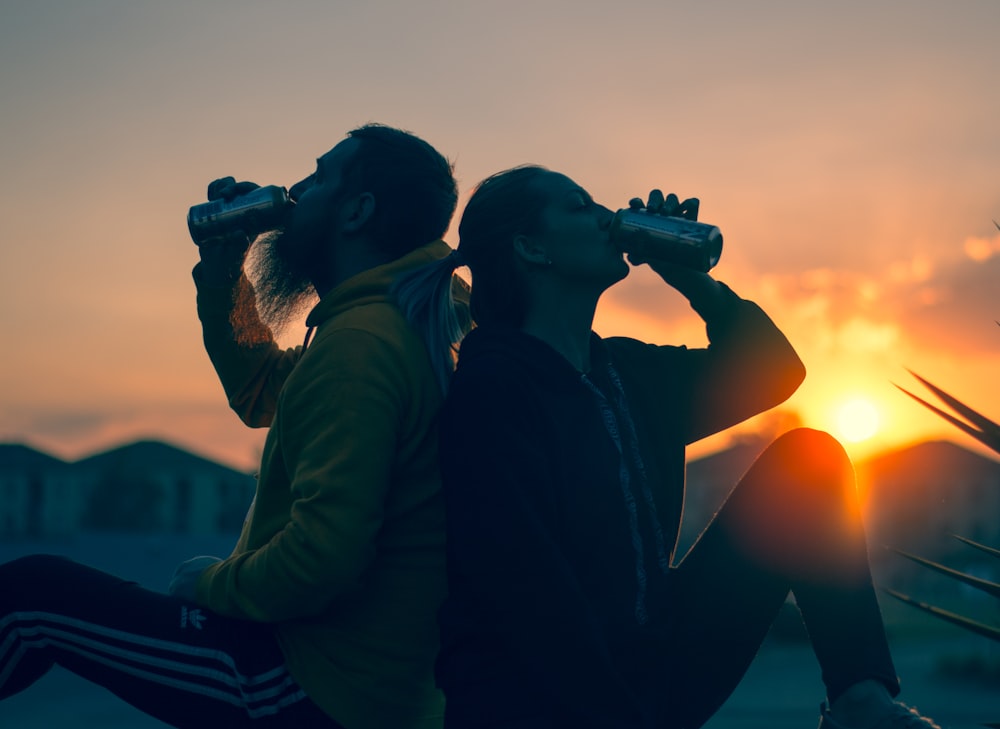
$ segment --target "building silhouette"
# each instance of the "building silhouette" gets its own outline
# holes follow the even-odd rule
[[[138,441],[69,463],[21,444],[0,444],[0,539],[68,537],[82,532],[114,532],[200,534],[231,533],[239,529],[254,493],[254,477],[160,441]],[[961,568],[979,556],[950,536],[955,533],[996,548],[1000,545],[1000,463],[948,441],[927,441],[855,463],[874,568],[889,579],[907,581],[919,573],[919,568],[884,547],[898,548]],[[683,554],[724,501],[725,497],[768,442],[760,439],[745,439],[722,451],[688,463],[687,489],[678,555]]]
[[[251,501],[256,481],[253,477],[160,441],[138,441],[70,463],[21,444],[0,444],[0,539],[65,537],[85,531],[158,532],[205,534],[238,531]]]

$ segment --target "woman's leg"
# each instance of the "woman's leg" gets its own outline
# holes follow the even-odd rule
[[[861,679],[877,679],[894,694],[899,692],[868,565],[867,551],[852,465],[838,442],[821,431],[797,429],[777,439],[756,461],[740,481],[709,526],[673,572],[674,586],[670,605],[672,633],[670,692],[676,708],[686,705],[684,726],[699,726],[717,710],[741,680],[789,591],[793,591],[810,635],[831,699]]]
[[[102,686],[145,713],[176,727],[265,727],[270,726],[337,727],[307,697],[288,672],[270,625],[225,618],[198,606],[59,557],[36,555],[0,565],[0,700],[30,686],[56,664]]]

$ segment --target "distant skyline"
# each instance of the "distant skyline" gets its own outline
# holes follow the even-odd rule
[[[164,446],[166,450],[195,457],[200,460],[243,473],[251,473],[257,464],[253,463],[250,470],[230,461],[217,459],[196,447],[184,446],[167,439],[138,439],[109,444],[92,451],[80,453],[78,457],[66,459],[33,443],[0,441],[0,456],[8,448],[25,448],[29,452],[17,454],[17,467],[21,467],[20,459],[37,457],[47,463],[50,458],[71,466],[120,452],[128,452],[144,446]],[[1000,463],[1000,455],[990,450],[985,450],[956,432],[955,437],[933,437],[883,449],[866,451],[864,457],[855,462],[859,464],[874,462],[911,450],[925,448],[930,445],[943,443],[981,458]],[[734,440],[710,452],[706,451],[688,460],[713,459],[731,449],[735,452],[747,445],[763,447],[767,444],[762,440],[753,440],[752,436],[745,434],[743,439]],[[6,465],[0,458],[0,466]]]
[[[463,203],[476,182],[501,168],[532,161],[568,174],[611,208],[655,187],[702,199],[702,218],[723,228],[726,245],[716,276],[765,308],[794,343],[810,371],[804,386],[778,411],[753,420],[745,429],[777,430],[795,422],[837,432],[837,410],[854,397],[869,401],[880,416],[879,431],[848,449],[857,456],[932,436],[964,443],[962,435],[899,392],[892,383],[920,392],[907,367],[992,417],[1000,419],[1000,320],[999,136],[1000,3],[990,0],[800,3],[783,0],[658,3],[636,0],[604,4],[512,0],[502,4],[385,0],[360,3],[110,0],[44,0],[5,7],[0,25],[0,100],[2,104],[0,211],[7,229],[0,260],[0,299],[7,350],[0,368],[0,440],[23,442],[69,460],[134,439],[159,438],[244,469],[255,467],[264,433],[247,431],[230,411],[202,345],[189,271],[198,257],[183,223],[188,206],[203,200],[207,182],[224,175],[287,186],[310,172],[316,159],[354,126],[375,120],[414,130],[455,162]],[[596,329],[664,343],[703,344],[703,327],[683,301],[646,270],[638,270],[602,300]],[[726,444],[722,437],[693,447],[692,456]],[[302,331],[292,326],[285,343],[296,344]],[[457,244],[457,216],[445,240]]]

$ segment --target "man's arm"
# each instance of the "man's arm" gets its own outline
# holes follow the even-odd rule
[[[258,317],[254,290],[242,269],[249,242],[241,233],[227,238],[203,243],[199,248],[201,259],[192,272],[197,290],[197,312],[202,325],[204,345],[222,383],[231,407],[248,426],[265,427],[270,425],[282,385],[301,355],[301,347],[282,351],[275,342],[271,332]]]
[[[218,283],[208,283],[200,278],[200,269],[196,266],[194,276],[197,288],[197,308],[202,327],[204,345],[226,393],[230,406],[246,424],[252,427],[270,427],[277,404],[277,399],[285,380],[301,356],[302,347],[281,350],[257,315],[252,287],[245,275],[240,274],[235,280]]]
[[[290,477],[293,502],[287,524],[264,545],[208,567],[197,582],[197,602],[225,615],[267,622],[287,620],[321,613],[337,598],[355,588],[375,556],[375,540],[383,522],[384,509],[398,443],[398,431],[408,392],[399,352],[373,334],[357,330],[339,330],[317,339],[287,382],[282,398],[282,412],[270,435]]]

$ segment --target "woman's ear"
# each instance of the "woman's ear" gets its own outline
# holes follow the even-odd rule
[[[345,232],[351,233],[355,233],[359,230],[371,219],[374,214],[376,205],[375,198],[372,193],[365,192],[356,196],[345,204],[346,218],[343,228]]]
[[[513,243],[513,247],[516,258],[526,263],[537,266],[550,266],[552,263],[544,246],[535,237],[519,234],[514,237]]]

